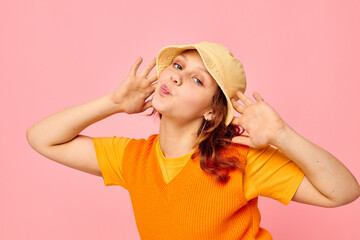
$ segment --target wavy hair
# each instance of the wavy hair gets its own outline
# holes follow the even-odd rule
[[[246,158],[242,159],[241,160],[234,156],[225,156],[226,150],[228,148],[232,145],[231,139],[236,136],[239,136],[244,133],[244,129],[241,129],[239,126],[230,124],[226,127],[225,122],[227,111],[227,103],[226,98],[219,87],[217,91],[213,96],[211,105],[215,116],[211,121],[207,121],[204,117],[200,128],[197,130],[197,138],[193,147],[198,149],[190,158],[193,159],[200,155],[200,166],[205,173],[209,173],[220,183],[227,183],[230,178],[228,174],[230,171],[238,169],[243,173],[245,165]],[[160,119],[162,115],[154,109],[150,114],[146,116],[158,115]]]

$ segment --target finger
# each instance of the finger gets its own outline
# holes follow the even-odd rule
[[[254,98],[258,101],[256,102],[264,101],[264,99],[260,96],[261,95],[256,92],[254,92],[253,94]]]
[[[156,84],[152,85],[146,90],[146,97],[148,97],[152,94],[154,93],[155,89],[155,85]]]
[[[140,57],[135,61],[135,62],[132,67],[130,71],[131,76],[132,75],[135,75],[136,76],[137,71],[143,59]]]
[[[144,108],[143,109],[144,111],[151,107],[152,107],[152,100],[148,100],[150,101],[145,102]]]
[[[252,147],[254,147],[254,146],[251,141],[249,137],[241,136],[237,136],[233,138],[232,138],[231,142],[232,140],[232,142],[240,144],[245,145]]]
[[[158,79],[157,74],[158,73],[154,73],[148,77],[147,80],[148,80],[152,83],[156,81]]]
[[[240,91],[239,92],[238,90],[237,95],[241,101],[246,105],[244,106],[248,106],[252,104],[253,104],[253,103],[250,98],[249,98],[246,96]]]
[[[245,121],[244,123],[244,119],[241,117],[236,117],[234,116],[231,122],[231,124],[239,126],[245,130],[246,132],[247,125]]]
[[[156,58],[153,58],[149,64],[144,68],[140,75],[141,76],[146,77],[154,67],[156,64]]]
[[[231,101],[235,110],[242,114],[244,112],[245,108],[244,106],[240,104],[232,98],[231,97]]]
[[[242,121],[240,117],[233,117],[232,122],[231,120],[231,124],[241,126],[243,129],[244,127],[242,123]]]

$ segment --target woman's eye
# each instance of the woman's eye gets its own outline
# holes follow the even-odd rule
[[[175,67],[176,68],[182,70],[181,64],[180,66],[178,63],[173,63],[173,64]],[[200,79],[196,78],[193,78],[197,80],[195,82],[199,85],[203,85],[203,84]],[[179,66],[181,68],[176,67]]]
[[[174,63],[174,64],[177,69],[176,65],[178,65],[180,67],[180,71],[182,69],[180,65],[176,63]],[[178,67],[178,69],[179,69],[179,68]]]
[[[196,82],[201,85],[203,85],[201,81],[202,80],[200,80],[197,78],[194,79],[198,80]]]

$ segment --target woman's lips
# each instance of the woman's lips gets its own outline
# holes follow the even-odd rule
[[[162,86],[161,84],[160,91],[162,93],[166,95],[171,93],[170,92],[168,88],[164,83]]]

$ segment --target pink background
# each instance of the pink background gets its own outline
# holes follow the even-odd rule
[[[360,166],[358,152],[360,121],[359,108],[360,4],[357,0],[335,1],[225,1],[126,1],[38,1],[18,1],[2,0],[0,4],[0,46],[1,112],[1,150],[2,154],[0,181],[0,239],[139,239],[128,192],[120,187],[105,187],[101,178],[69,168],[47,159],[32,149],[26,141],[26,128],[50,114],[99,97],[113,91],[126,76],[135,60],[141,56],[144,60],[140,70],[152,59],[163,46],[171,44],[185,44],[203,41],[217,42],[225,45],[243,62],[248,82],[247,96],[251,96],[253,91],[258,91],[298,133],[334,154],[348,167],[358,180],[360,175]],[[261,226],[269,230],[275,239],[360,239],[359,227],[360,200],[338,208],[324,208],[292,202],[287,207],[272,199],[260,198]],[[141,115],[117,114],[88,127],[81,133],[90,136],[122,136],[144,138],[158,131],[158,122]]]

